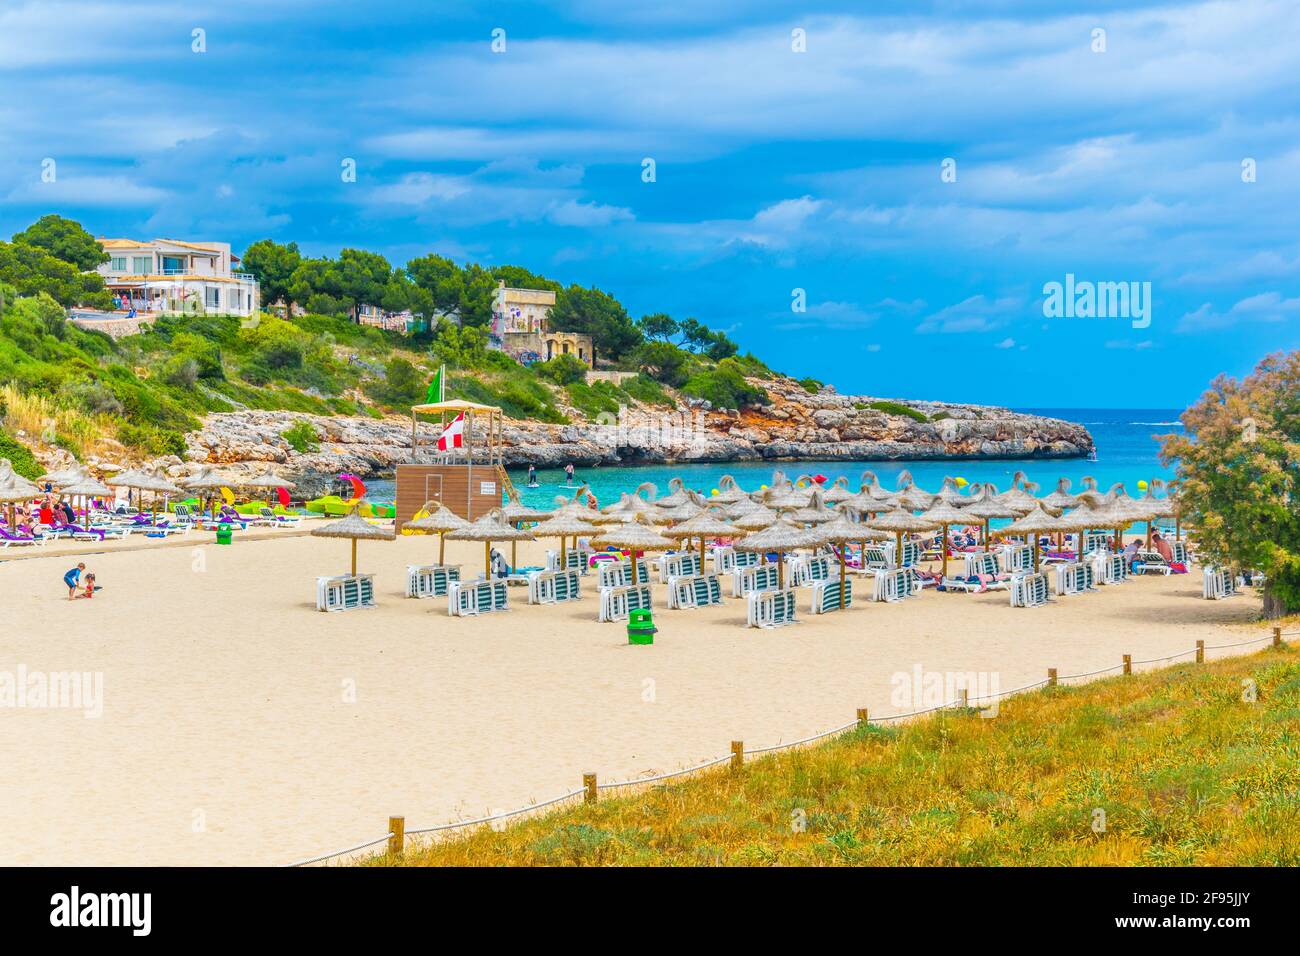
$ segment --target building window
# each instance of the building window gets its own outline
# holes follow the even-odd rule
[[[162,256],[162,269],[164,274],[182,274],[185,270],[186,261],[184,257],[170,256]]]
[[[153,259],[152,256],[136,256],[132,258],[132,274],[150,274],[152,270]]]
[[[112,257],[110,260],[110,272],[123,273],[127,271],[127,262],[126,257]]]
[[[209,287],[205,287],[205,305],[209,308],[219,308],[220,304],[220,292],[219,288]]]

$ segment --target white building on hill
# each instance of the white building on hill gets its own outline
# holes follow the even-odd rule
[[[230,244],[211,242],[196,243],[167,239],[145,241],[101,238],[99,242],[111,259],[96,268],[115,300],[115,308],[120,312],[155,313],[220,314],[248,316],[260,307],[259,283],[251,274],[234,271],[241,260],[231,252]]]

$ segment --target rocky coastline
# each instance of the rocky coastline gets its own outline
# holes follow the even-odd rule
[[[672,409],[635,405],[608,421],[555,424],[507,420],[503,432],[505,463],[514,466],[560,467],[569,462],[585,467],[700,462],[833,460],[936,460],[1069,458],[1086,456],[1094,450],[1093,438],[1082,425],[988,406],[922,401],[895,401],[859,395],[841,395],[828,386],[812,394],[790,379],[762,381],[770,401],[758,407],[742,410],[709,408],[706,403],[686,402]],[[421,424],[422,445],[418,458],[411,455],[410,418],[324,417],[294,413],[251,410],[210,415],[200,430],[187,434],[187,455],[155,461],[172,475],[183,475],[209,464],[235,475],[260,472],[268,467],[297,483],[296,496],[311,497],[330,491],[339,472],[348,472],[363,478],[391,477],[399,463],[435,460],[431,445],[439,427],[435,424]],[[319,451],[297,452],[282,435],[291,425],[304,419],[312,424],[320,437]]]

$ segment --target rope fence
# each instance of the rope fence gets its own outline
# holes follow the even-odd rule
[[[1050,668],[1046,679],[1003,692],[972,697],[962,688],[955,700],[925,709],[899,714],[869,717],[867,708],[858,708],[856,720],[830,730],[794,741],[761,748],[746,749],[741,741],[732,741],[729,754],[686,768],[645,778],[599,783],[595,773],[584,773],[582,787],[559,796],[520,808],[474,819],[409,830],[405,830],[404,817],[389,817],[389,831],[385,835],[336,851],[285,865],[290,868],[310,865],[349,855],[387,840],[389,853],[399,854],[404,851],[405,837],[438,833],[486,824],[531,813],[582,796],[585,803],[596,803],[600,791],[648,785],[695,773],[729,762],[733,770],[741,768],[745,757],[762,755],[795,748],[870,725],[909,719],[947,710],[968,710],[972,701],[1000,699],[1044,687],[1058,686],[1061,681],[1080,680],[1118,671],[1131,675],[1133,665],[1163,663],[1194,654],[1196,663],[1204,663],[1205,651],[1231,649],[1268,642],[1280,648],[1284,637],[1300,637],[1300,630],[1283,631],[1281,627],[1274,627],[1270,636],[1246,641],[1207,646],[1204,641],[1198,641],[1195,648],[1164,657],[1138,661],[1125,654],[1122,664],[1076,675],[1058,676],[1056,668]]]

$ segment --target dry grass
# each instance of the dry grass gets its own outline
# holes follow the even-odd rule
[[[1253,654],[1024,694],[1003,701],[998,717],[984,720],[976,712],[948,713],[899,727],[868,726],[822,745],[749,761],[739,773],[722,768],[678,783],[528,819],[497,832],[485,827],[457,839],[410,847],[403,858],[377,857],[372,864],[389,865],[1300,865],[1300,650],[1285,645]],[[1257,702],[1245,700],[1244,681],[1254,682]],[[1104,810],[1104,830],[1093,827]]]
[[[0,385],[0,408],[4,408],[3,425],[10,434],[25,433],[30,443],[58,444],[82,459],[105,448],[114,449],[118,447],[112,438],[116,433],[118,420],[108,415],[94,416],[75,408],[66,407],[38,392],[23,393],[11,384]]]

